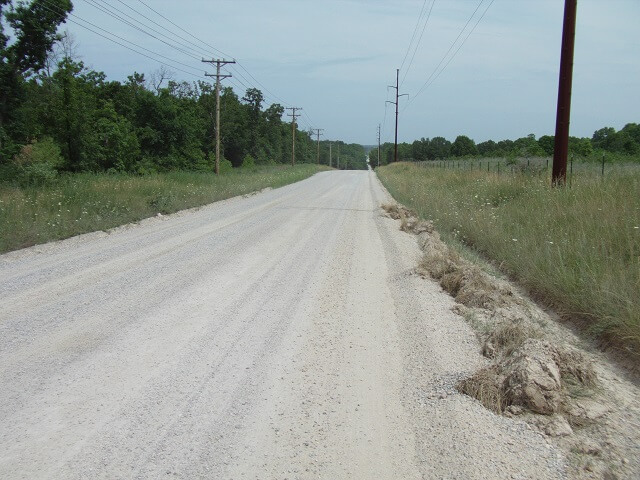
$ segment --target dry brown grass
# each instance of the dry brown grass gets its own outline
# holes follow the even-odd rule
[[[493,365],[477,371],[471,376],[459,382],[457,386],[458,391],[478,400],[486,408],[499,414],[503,413],[507,406],[507,402],[502,387],[502,382],[496,366]]]
[[[539,338],[542,336],[541,332],[529,324],[522,321],[510,321],[504,320],[495,325],[488,335],[482,351],[492,350],[494,353],[494,357],[499,355],[503,357],[510,356],[515,351],[522,346],[525,341],[530,338]],[[492,347],[488,348],[489,344]]]

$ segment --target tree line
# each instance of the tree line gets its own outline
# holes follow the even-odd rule
[[[73,7],[69,0],[34,0],[28,3],[0,0],[0,107],[0,166],[4,177],[24,175],[35,180],[54,176],[59,172],[129,172],[141,174],[179,169],[211,171],[215,160],[215,87],[206,82],[175,81],[171,72],[161,69],[149,76],[134,71],[124,82],[109,80],[103,72],[87,68],[74,54],[73,41],[56,31]],[[236,167],[291,163],[292,125],[283,121],[284,106],[276,103],[266,106],[263,94],[258,88],[248,88],[240,98],[230,86],[220,91],[222,171]],[[307,131],[296,131],[296,162],[317,162],[316,144]],[[342,148],[342,168],[367,168],[363,147],[339,142]],[[330,161],[323,149],[324,164]],[[57,9],[48,8],[53,2]]]
[[[443,137],[422,138],[411,143],[404,143],[398,144],[398,159],[402,161],[423,161],[460,157],[508,158],[546,156],[553,155],[555,137],[550,135],[544,135],[536,139],[534,134],[514,140],[489,140],[476,144],[474,140],[464,135],[460,135],[452,142]],[[569,152],[580,157],[586,157],[601,153],[612,153],[633,156],[640,156],[640,124],[630,123],[618,131],[611,127],[605,127],[595,131],[591,138],[569,137]],[[393,162],[394,156],[394,143],[386,143],[381,146],[380,162],[385,164]],[[377,149],[369,150],[369,157],[372,165],[377,163]]]

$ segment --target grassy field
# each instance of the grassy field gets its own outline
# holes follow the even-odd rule
[[[487,173],[486,169],[425,168],[414,164],[399,163],[377,169],[379,177],[396,200],[417,211],[421,217],[433,221],[445,240],[469,246],[562,314],[581,321],[588,331],[607,344],[625,349],[632,355],[640,356],[640,168],[618,168],[602,178],[598,169],[586,169],[574,175],[572,188],[551,188],[547,172],[529,173]]]
[[[254,170],[238,170],[217,177],[209,173],[176,172],[146,176],[95,174],[66,175],[46,186],[23,188],[0,184],[0,253],[88,232],[107,229],[153,216],[159,213],[166,214],[270,187],[274,188],[302,180],[319,171],[328,168],[302,164],[295,167],[285,166],[261,167]]]

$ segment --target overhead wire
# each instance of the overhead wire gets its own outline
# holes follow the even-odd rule
[[[135,19],[111,5],[109,6],[99,3],[93,0],[83,0],[87,3],[91,5],[95,8],[141,32],[180,52],[185,55],[197,60],[201,60],[198,56],[194,55],[193,51],[186,50],[182,47],[176,45],[161,38],[146,30],[145,28],[150,30],[155,33],[166,38],[166,35],[163,34]],[[144,29],[128,20],[127,20],[117,13],[113,13],[112,9],[119,13],[132,19],[143,27]]]
[[[105,14],[195,60],[201,61],[203,58],[196,56],[198,52],[209,55],[208,50],[188,40],[183,36],[157,22],[120,0],[116,0],[135,13],[161,29],[169,33],[171,37],[132,16],[113,5],[100,4],[94,0],[84,0],[90,5]],[[199,79],[208,79],[202,74],[196,74],[183,68],[195,71],[202,71],[197,68],[164,55],[124,38],[74,14],[70,14],[68,21],[103,38],[164,66]],[[229,64],[227,68],[231,67],[235,75],[230,78],[230,83],[238,88],[242,87],[246,89],[253,88],[250,78],[263,89],[263,97],[267,100],[276,100],[270,103],[279,103],[287,107],[288,104],[270,91],[254,77],[245,66],[236,61],[236,64]],[[143,1],[139,0],[140,3],[176,28],[206,47],[225,56],[229,55],[195,36],[159,12]],[[306,112],[302,123],[308,123],[310,128],[315,124]],[[47,0],[43,0],[49,10],[53,12],[52,7],[59,11],[59,7]],[[174,37],[178,38],[184,42],[176,41]],[[104,34],[95,30],[101,30]],[[140,51],[141,49],[149,54]]]
[[[427,79],[419,89],[415,95],[411,96],[409,100],[402,111],[405,111],[428,85],[430,85],[430,81],[435,77],[439,76],[441,72],[439,69],[443,63],[455,46],[462,35],[463,34],[485,0],[480,0],[475,9],[461,30],[456,38],[452,43],[435,68],[431,73]],[[443,71],[455,55],[455,52],[447,63],[442,69]],[[456,52],[457,53],[466,40],[467,36],[460,45],[460,46]],[[471,34],[479,22],[479,20],[470,32]],[[490,7],[494,0],[491,0]],[[480,17],[480,21],[484,15],[484,14]]]
[[[186,64],[144,47],[111,32],[72,13],[69,14],[77,20],[69,19],[68,21],[85,29],[101,37],[127,49],[159,63],[171,69],[176,70],[202,80],[207,80],[207,77],[201,73],[196,74],[185,70],[175,65],[180,65],[198,72],[203,70]],[[83,22],[106,33],[120,40],[168,61],[173,63],[171,64],[167,63],[150,56],[135,49],[96,31],[78,22]],[[231,83],[238,88],[241,86],[246,89],[251,88],[239,78],[232,78]],[[46,3],[45,7],[51,11],[51,7],[59,8],[47,0],[42,0]],[[124,22],[137,30],[142,31],[141,29],[133,25],[129,21]],[[112,15],[112,17],[122,21],[119,17]],[[190,56],[198,60],[197,57]],[[104,13],[108,13],[101,9]],[[131,18],[135,21],[138,20]]]
[[[210,51],[196,45],[192,43],[188,40],[180,35],[174,32],[169,30],[165,27],[142,13],[123,1],[121,0],[116,0],[120,3],[153,24],[165,30],[171,32],[172,36],[176,37],[185,42],[190,46],[207,55],[209,55]]]
[[[165,16],[142,0],[137,0],[143,5],[151,11],[172,25],[188,35],[195,40],[216,52],[224,56],[234,58],[234,57],[215,47],[189,32]],[[288,106],[289,104],[273,93],[255,78],[244,66],[241,62],[236,59],[236,64],[231,65],[232,70],[237,71],[236,65],[252,78],[255,83],[262,88],[264,92],[269,94],[273,98],[283,105]]]
[[[74,14],[70,13],[71,18],[67,18],[67,21],[87,30],[105,39],[121,46],[127,49],[161,64],[167,67],[198,78],[205,78],[204,76],[192,73],[176,66],[176,64],[198,71],[197,69],[189,65],[178,61],[130,41],[108,31]],[[107,33],[107,34],[126,42],[135,47],[148,52],[167,61],[174,63],[174,65],[169,64],[135,49],[86,26],[78,22],[83,22]],[[47,0],[42,0],[45,8],[51,12],[60,13],[58,7]]]
[[[404,72],[403,77],[399,85],[402,86],[410,70],[416,55],[418,49],[420,45],[430,19],[433,8],[435,4],[435,0],[432,0],[432,2],[427,15],[424,25],[419,38],[415,45],[411,59],[408,67]]]
[[[446,68],[457,54],[483,18],[495,0],[491,0],[489,4],[468,34],[458,47],[457,49],[444,66],[432,80],[429,85],[433,83],[440,75]]]
[[[406,52],[400,67],[401,71],[410,51],[412,45],[420,24],[427,1],[428,0],[424,0],[419,14],[418,19],[414,28],[413,33]]]

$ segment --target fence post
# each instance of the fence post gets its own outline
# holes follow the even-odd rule
[[[573,165],[574,155],[574,154],[571,155],[570,164],[570,173],[569,186],[571,189],[572,183]]]

